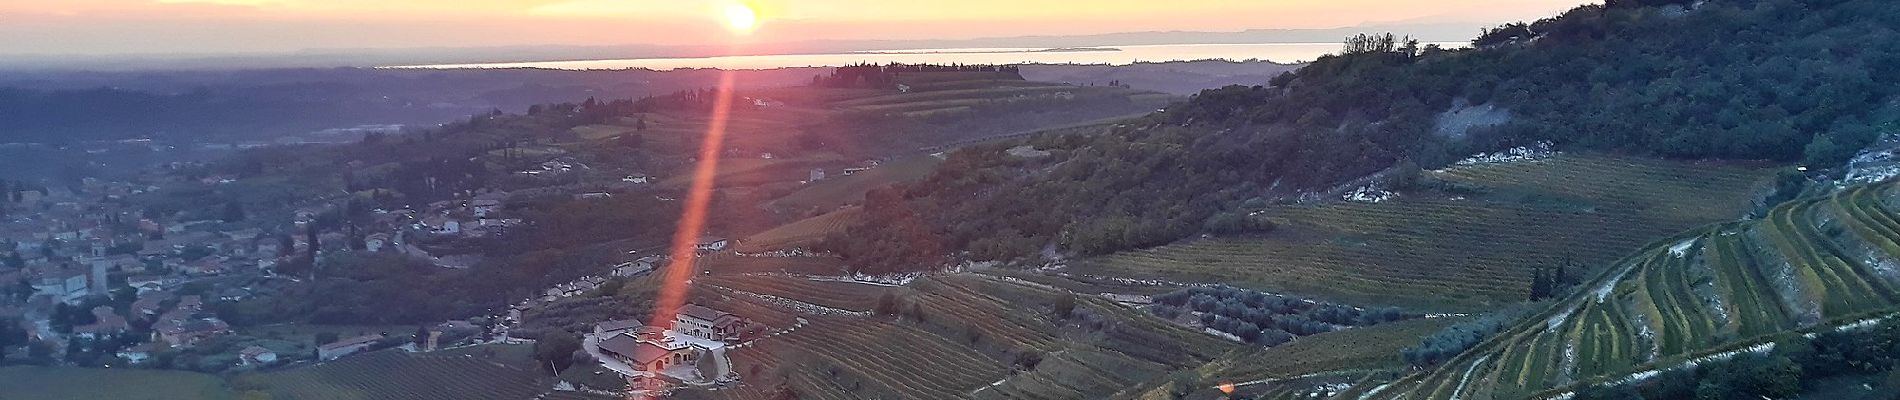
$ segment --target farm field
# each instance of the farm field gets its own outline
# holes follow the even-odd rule
[[[208,400],[237,399],[237,393],[227,386],[218,376],[193,372],[131,369],[111,369],[64,367],[9,366],[0,369],[0,399],[73,400],[112,399],[141,400],[187,400],[204,399]]]
[[[1699,225],[1738,218],[1749,208],[1755,189],[1766,183],[1772,171],[1762,168],[1564,154],[1548,160],[1469,166],[1425,173],[1427,177],[1479,190],[1472,194],[1403,193],[1395,199],[1377,203],[1345,202],[1270,207],[1260,212],[1281,226],[1274,233],[1256,237],[1226,237],[1196,240],[1082,260],[1072,265],[1074,273],[1228,284],[1355,304],[1384,304],[1426,310],[1469,310],[1525,299],[1534,268],[1553,268],[1569,262],[1600,270],[1604,265],[1655,240]],[[1670,193],[1637,197],[1622,193]]]
[[[1551,394],[1580,381],[1619,376],[1659,366],[1670,366],[1709,352],[1775,340],[1789,329],[1829,326],[1894,311],[1900,273],[1874,267],[1900,260],[1900,220],[1894,219],[1894,182],[1847,189],[1828,196],[1792,201],[1771,209],[1763,219],[1707,226],[1663,240],[1619,262],[1600,281],[1589,283],[1557,306],[1440,367],[1400,381],[1404,391],[1415,398],[1446,399],[1451,381],[1470,382],[1466,392],[1478,390],[1504,397]]]
[[[258,374],[247,377],[249,381],[261,386],[275,399],[515,399],[530,398],[547,391],[554,384],[541,373],[500,359],[506,357],[488,358],[478,354],[410,354],[397,351],[378,351],[354,356],[314,366]]]

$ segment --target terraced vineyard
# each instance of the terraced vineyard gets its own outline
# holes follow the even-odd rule
[[[900,290],[895,288],[845,282],[815,281],[796,277],[774,276],[743,276],[721,275],[699,279],[697,283],[753,293],[792,299],[822,306],[857,311],[873,311],[879,296]]]
[[[1574,384],[1672,366],[1694,357],[1776,339],[1790,329],[1828,326],[1894,311],[1900,272],[1890,267],[1900,258],[1900,220],[1894,213],[1896,183],[1887,183],[1845,190],[1827,197],[1796,200],[1771,209],[1762,220],[1706,226],[1659,242],[1619,262],[1599,280],[1539,317],[1515,328],[1431,372],[1407,378],[1387,394],[1395,398],[1440,399],[1486,393],[1501,398],[1552,394]]]
[[[781,381],[806,399],[886,398],[964,398],[997,399],[1107,398],[1133,388],[1148,387],[1170,371],[1198,366],[1235,348],[1237,344],[1186,329],[1091,295],[1076,296],[1076,312],[1098,315],[1106,326],[1092,332],[1050,316],[1048,306],[1068,292],[981,275],[964,274],[927,277],[902,288],[878,288],[853,284],[832,284],[777,277],[715,276],[700,278],[699,284],[747,289],[814,304],[874,300],[886,290],[923,317],[802,315],[810,323],[783,335],[769,336],[732,352],[736,369],[746,377],[740,388],[709,394],[712,399],[758,399],[767,397]],[[1032,352],[1043,355],[1033,370],[1008,373],[1015,355]]]
[[[530,398],[547,391],[554,383],[543,378],[543,373],[471,356],[449,355],[413,355],[396,351],[377,351],[319,365],[255,375],[255,381],[266,387],[273,399],[519,399]]]
[[[1263,212],[1283,226],[1270,236],[1203,239],[1076,262],[1075,271],[1086,274],[1223,283],[1357,304],[1391,304],[1424,309],[1468,309],[1526,298],[1534,267],[1552,268],[1567,261],[1599,267],[1640,248],[1647,242],[1703,224],[1739,218],[1751,204],[1752,194],[1770,177],[1770,170],[1742,166],[1567,155],[1545,160],[1461,167],[1426,173],[1427,177],[1474,189],[1467,195],[1436,195],[1426,192],[1379,203],[1334,203],[1272,207]]]
[[[806,365],[801,367],[822,370],[832,367],[862,378],[864,397],[935,398],[956,398],[1003,377],[1005,372],[1003,363],[949,340],[909,326],[876,319],[811,317],[812,325],[772,339],[782,348],[809,355],[824,366]],[[806,387],[807,391],[824,387]]]
[[[1460,321],[1460,317],[1414,319],[1303,337],[1284,345],[1268,348],[1254,348],[1232,353],[1199,368],[1204,380],[1210,382],[1245,382],[1269,379],[1286,379],[1312,374],[1336,371],[1400,369],[1405,365],[1398,355],[1402,348],[1416,344],[1422,338]]]
[[[843,262],[834,257],[755,257],[721,253],[696,258],[699,271],[706,271],[717,274],[764,273],[795,273],[829,275],[835,275],[843,272]]]

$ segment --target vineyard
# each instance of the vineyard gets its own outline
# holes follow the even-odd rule
[[[991,399],[1106,398],[1154,383],[1170,371],[1195,367],[1225,354],[1237,344],[1162,321],[1142,311],[1120,306],[1094,295],[1074,296],[1076,318],[1066,319],[1054,315],[1054,303],[1073,294],[1055,289],[975,273],[927,277],[900,288],[758,276],[711,276],[698,279],[699,284],[835,307],[855,305],[874,309],[877,299],[891,293],[898,309],[897,315],[841,316],[799,315],[808,323],[781,335],[767,337],[732,351],[734,366],[745,378],[740,386],[694,396],[718,399],[759,399],[769,397],[781,383],[808,399],[896,398],[968,398]],[[713,291],[697,291],[694,302],[708,302],[718,307],[751,307],[732,311],[744,315],[784,311],[741,295],[719,296]],[[1034,368],[1021,369],[1021,356],[1035,353]],[[768,324],[782,328],[794,324],[788,315]],[[1082,320],[1096,321],[1097,326],[1083,326]]]
[[[1380,203],[1342,202],[1271,207],[1262,212],[1282,226],[1275,233],[1257,237],[1232,237],[1196,240],[1149,249],[1123,252],[1075,263],[1081,273],[1198,282],[1217,282],[1358,304],[1390,304],[1425,309],[1470,309],[1527,298],[1534,268],[1552,268],[1569,263],[1598,268],[1650,241],[1703,224],[1741,217],[1752,203],[1752,193],[1766,181],[1768,169],[1588,156],[1562,156],[1538,161],[1470,166],[1426,173],[1424,180],[1462,188],[1458,194],[1424,190]]]
[[[1267,379],[1284,379],[1324,372],[1344,370],[1381,370],[1402,368],[1404,364],[1399,355],[1400,349],[1415,344],[1423,337],[1458,322],[1461,318],[1426,318],[1395,322],[1304,337],[1284,345],[1267,348],[1250,349],[1233,353],[1201,367],[1203,379],[1209,382],[1244,382]]]
[[[548,390],[554,383],[544,378],[544,373],[514,365],[508,365],[473,354],[410,354],[397,351],[379,351],[349,357],[336,361],[313,366],[255,375],[252,380],[267,389],[273,399],[518,399],[531,398]]]
[[[950,340],[908,325],[872,318],[844,318],[808,317],[812,324],[793,332],[768,339],[769,350],[758,352],[740,352],[737,357],[763,357],[770,359],[799,361],[794,369],[816,372],[819,376],[812,376],[791,370],[794,386],[819,398],[841,397],[898,398],[955,398],[1003,377],[1005,372],[1003,363]],[[784,366],[786,361],[765,361],[767,365]],[[826,384],[850,382],[841,385]]]
[[[746,276],[719,275],[698,279],[697,284],[711,285],[727,289],[791,299],[822,306],[855,311],[871,311],[875,306],[879,296],[899,290],[894,288],[845,282],[825,281],[815,281],[796,277],[774,276]]]
[[[217,400],[239,398],[232,389],[226,387],[218,376],[193,372],[135,369],[111,369],[68,367],[9,366],[0,369],[0,399],[71,400],[110,399],[196,399]]]
[[[1701,355],[1778,338],[1785,330],[1839,324],[1894,310],[1900,274],[1890,267],[1900,256],[1900,220],[1894,215],[1895,183],[1848,189],[1826,197],[1797,200],[1771,209],[1763,219],[1710,226],[1664,240],[1620,262],[1603,275],[1605,279],[1579,291],[1546,313],[1427,373],[1405,379],[1390,394],[1415,399],[1451,399],[1456,394],[1490,393],[1502,398],[1545,394],[1595,379],[1627,375],[1650,368],[1672,366]]]
[[[822,240],[829,234],[843,232],[852,224],[856,223],[863,213],[860,207],[851,207],[782,225],[747,237],[736,247],[736,251],[753,253],[807,247]]]
[[[767,273],[795,273],[825,275],[835,275],[843,272],[843,262],[835,257],[760,257],[744,256],[727,253],[717,253],[710,255],[698,257],[696,263],[698,270],[718,274]]]

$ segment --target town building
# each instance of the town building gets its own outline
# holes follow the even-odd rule
[[[733,314],[693,304],[687,304],[680,307],[675,314],[676,325],[672,329],[683,334],[709,340],[721,341],[737,337],[748,322]]]

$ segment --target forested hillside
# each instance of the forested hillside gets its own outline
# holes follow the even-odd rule
[[[1900,83],[1900,10],[1877,0],[1719,0],[1715,1],[1620,1],[1579,7],[1555,18],[1497,28],[1474,40],[1474,49],[1444,50],[1380,35],[1355,38],[1344,55],[1325,57],[1300,70],[1251,87],[1235,86],[1203,92],[1188,102],[1103,134],[1044,137],[1027,144],[1050,154],[1031,158],[1004,154],[1005,145],[972,148],[951,155],[942,168],[926,180],[871,199],[865,211],[883,218],[855,236],[890,239],[831,243],[861,268],[931,264],[940,261],[938,249],[967,249],[974,260],[1027,257],[1051,242],[1068,253],[1087,255],[1163,244],[1198,233],[1248,232],[1271,228],[1245,215],[1272,203],[1296,202],[1361,177],[1402,179],[1418,168],[1439,168],[1471,153],[1548,142],[1565,151],[1591,151],[1676,158],[1796,161],[1823,167],[1837,165],[1880,134],[1900,113],[1891,100]]]

